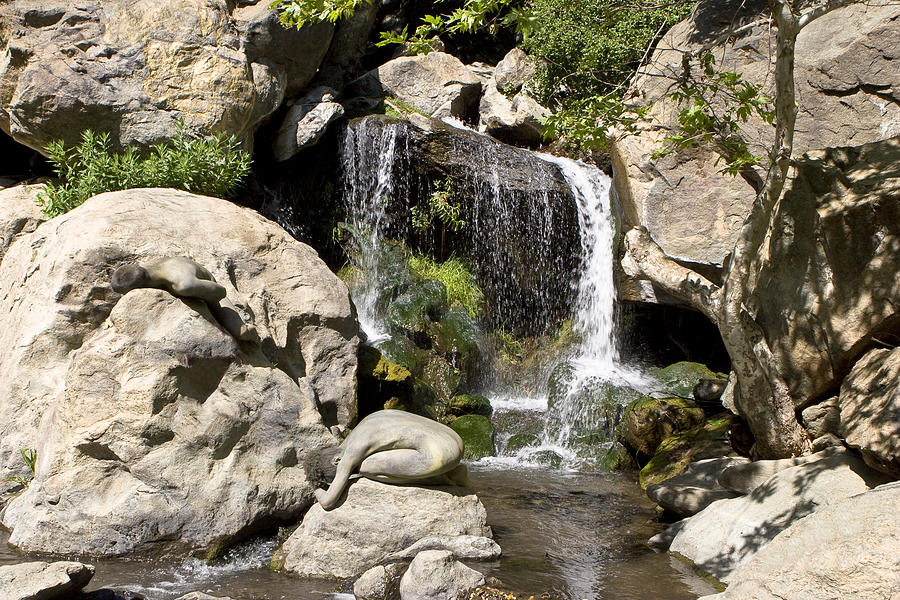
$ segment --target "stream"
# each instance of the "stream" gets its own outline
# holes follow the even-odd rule
[[[653,520],[654,508],[630,475],[618,473],[575,473],[527,468],[501,469],[491,463],[471,465],[471,480],[488,513],[488,521],[504,553],[500,560],[490,563],[472,564],[524,597],[549,593],[554,600],[606,599],[611,600],[689,600],[715,590],[676,559],[650,549],[645,541],[663,528]],[[108,588],[150,600],[171,600],[194,590],[240,600],[281,600],[352,599],[348,589],[339,589],[334,581],[305,580],[265,568],[278,543],[272,537],[253,541],[227,553],[223,559],[210,565],[199,559],[106,559],[90,561],[98,569],[87,591]],[[6,546],[7,533],[0,534],[0,565],[48,558],[22,556]]]

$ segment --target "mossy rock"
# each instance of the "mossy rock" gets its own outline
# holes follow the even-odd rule
[[[605,450],[599,462],[603,469],[607,471],[622,471],[634,469],[636,466],[632,457],[625,446],[619,443],[615,443]]]
[[[387,359],[404,367],[410,371],[413,375],[420,374],[422,369],[427,362],[428,356],[428,352],[418,347],[412,341],[401,335],[396,335],[388,339],[378,343],[377,348]]]
[[[543,412],[532,411],[518,412],[515,411],[503,412],[494,411],[491,418],[497,429],[512,435],[527,434],[533,437],[540,437],[544,429],[545,415]]]
[[[515,434],[508,439],[504,450],[507,455],[515,454],[515,453],[524,448],[533,447],[540,445],[540,440],[537,435],[526,433],[521,434]]]
[[[658,399],[644,396],[627,405],[616,431],[616,439],[633,451],[643,461],[652,456],[664,439],[676,433],[688,430],[701,424],[705,419],[704,412],[693,401],[681,398],[662,398]]]
[[[654,375],[659,381],[665,394],[679,397],[690,398],[694,388],[701,379],[728,379],[727,374],[717,373],[700,363],[681,361],[658,370]]]
[[[356,265],[345,265],[338,270],[336,274],[339,279],[351,290],[363,283],[364,277],[361,270]]]
[[[548,383],[548,429],[554,435],[566,428],[570,430],[570,436],[577,437],[588,435],[600,436],[601,441],[612,441],[615,437],[615,429],[627,405],[642,395],[635,390],[608,382],[596,377],[592,377],[580,382],[580,386],[576,388],[578,384],[574,367],[567,363],[561,363],[551,373]]]
[[[481,356],[479,341],[480,332],[476,323],[468,314],[465,309],[459,306],[454,306],[442,314],[439,321],[428,323],[427,331],[432,341],[434,350],[447,359],[467,369],[472,368]]]
[[[391,301],[387,311],[387,320],[390,327],[396,333],[413,334],[423,334],[427,331],[429,324],[435,321],[440,321],[447,309],[446,302],[446,289],[443,283],[429,279],[415,278],[401,294]]]
[[[378,349],[360,344],[358,356],[358,376],[369,378],[382,382],[402,384],[410,384],[413,376],[409,369],[404,366],[388,360]]]
[[[489,400],[484,396],[473,394],[464,394],[453,397],[450,402],[448,411],[451,415],[458,416],[462,416],[468,414],[478,414],[483,416],[490,417],[492,413],[492,408]]]
[[[556,469],[560,467],[562,463],[562,457],[557,453],[551,450],[541,450],[530,455],[529,457],[533,462]]]
[[[450,407],[452,398],[458,394],[464,382],[464,374],[441,358],[432,354],[422,370],[419,379],[425,383],[435,394],[435,404],[444,407]]]
[[[494,428],[489,419],[481,415],[465,415],[452,421],[449,426],[463,439],[465,446],[464,458],[471,460],[477,460],[484,457],[494,455]]]
[[[359,416],[363,417],[383,408],[395,407],[411,402],[414,390],[414,379],[412,374],[406,367],[390,361],[377,349],[366,345],[360,345],[358,353],[358,368],[357,373]]]
[[[735,417],[730,414],[723,414],[710,419],[703,424],[684,432],[675,434],[667,438],[660,444],[652,458],[640,471],[640,484],[642,488],[664,481],[679,474],[692,462],[706,458],[720,457],[731,453],[731,447],[728,441],[728,432]]]

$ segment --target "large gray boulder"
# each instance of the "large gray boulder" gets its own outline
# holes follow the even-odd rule
[[[779,472],[748,495],[737,498],[716,501],[689,519],[675,536],[670,546],[671,551],[679,553],[695,563],[698,567],[724,582],[730,582],[734,571],[746,563],[781,532],[802,518],[824,507],[854,495],[864,492],[885,480],[849,451],[832,453],[821,460],[796,466]]]
[[[842,384],[838,400],[840,408],[840,434],[850,446],[860,450],[867,464],[900,479],[900,349],[878,349],[868,352],[854,367]]]
[[[717,483],[729,490],[742,495],[749,494],[776,474],[790,468],[820,460],[835,453],[836,449],[827,449],[820,452],[799,457],[781,459],[757,460],[752,462],[742,461],[724,468],[718,476]]]
[[[400,600],[457,600],[464,597],[473,589],[485,584],[485,578],[481,573],[464,565],[455,559],[450,551],[429,550],[418,554],[413,560],[400,582]]]
[[[36,203],[38,193],[43,189],[43,185],[19,185],[0,190],[0,262],[14,240],[23,235],[32,232],[43,222],[47,220]]]
[[[353,82],[344,91],[345,95],[378,96],[393,96],[409,104],[426,115],[436,118],[452,117],[464,120],[474,120],[481,92],[481,80],[457,58],[442,52],[431,52],[425,55],[407,56],[394,59],[369,72]]]
[[[342,504],[328,512],[316,503],[306,514],[300,526],[278,551],[273,562],[284,569],[305,577],[349,578],[358,576],[377,564],[394,561],[392,555],[402,552],[424,538],[464,536],[491,537],[491,532],[486,523],[486,511],[472,490],[459,487],[423,487],[390,485],[361,478],[352,483]]]
[[[250,141],[256,127],[281,104],[282,99],[301,90],[314,76],[331,40],[333,25],[324,23],[298,31],[283,29],[267,0],[239,4],[225,0],[181,0],[162,2],[154,0],[114,0],[90,3],[56,1],[17,0],[0,5],[0,128],[21,143],[42,152],[53,138],[77,142],[83,129],[108,130],[115,144],[146,144],[177,136],[179,120],[197,132],[225,131]]]
[[[94,566],[76,562],[62,561],[50,563],[39,561],[0,566],[0,597],[4,600],[63,600],[76,597],[94,575]]]
[[[0,309],[6,317],[0,340],[7,350],[0,359],[0,382],[7,391],[0,400],[0,463],[5,474],[30,475],[22,463],[20,448],[37,448],[38,462],[33,482],[6,509],[2,523],[12,530],[10,543],[26,550],[114,555],[168,544],[213,550],[267,519],[296,517],[313,502],[319,450],[336,443],[325,425],[350,424],[355,418],[355,378],[358,327],[346,287],[328,269],[312,249],[292,239],[284,230],[251,211],[218,199],[167,189],[141,189],[101,194],[16,241],[0,265]],[[120,263],[187,254],[212,272],[239,311],[254,322],[262,344],[238,343],[215,321],[204,303],[175,297],[160,290],[137,289],[121,297],[108,287],[109,275]]]
[[[715,152],[708,146],[656,160],[650,157],[676,122],[678,107],[666,98],[672,78],[681,76],[683,52],[696,50],[723,32],[725,27],[738,26],[758,19],[766,4],[761,0],[706,0],[698,4],[690,18],[673,27],[662,39],[648,64],[632,84],[630,102],[652,105],[651,114],[659,124],[646,123],[639,135],[614,141],[611,149],[618,197],[631,224],[644,224],[666,253],[678,259],[707,266],[721,266],[755,197],[753,191],[742,179],[720,174]],[[893,63],[900,48],[900,28],[896,27],[900,8],[892,3],[872,4],[852,3],[819,18],[801,31],[796,46],[796,74],[799,111],[794,146],[796,153],[833,146],[859,145],[900,135],[900,72]],[[770,93],[775,80],[770,74],[770,62],[774,60],[774,37],[767,21],[761,19],[757,25],[741,33],[732,48],[713,47],[717,69],[740,72],[746,80],[766,85]],[[741,128],[754,153],[765,157],[775,130],[756,118]]]
[[[838,387],[865,349],[874,346],[883,331],[891,331],[900,315],[900,264],[900,228],[897,216],[900,206],[900,137],[856,147],[811,152],[800,161],[771,226],[772,235],[764,251],[752,294],[746,305],[763,330],[798,409],[820,399]],[[736,395],[738,410],[745,400]]]
[[[536,70],[536,61],[529,57],[521,48],[512,48],[494,68],[493,75],[497,90],[504,95],[515,94],[522,90],[523,86],[534,74]]]
[[[753,559],[732,573],[730,586],[721,594],[706,596],[701,600],[819,600],[828,599],[881,600],[894,597],[900,588],[900,520],[897,516],[897,508],[900,504],[900,483],[891,483],[836,502],[794,523],[756,553]]]

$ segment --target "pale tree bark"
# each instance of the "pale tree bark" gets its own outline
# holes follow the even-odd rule
[[[740,231],[721,285],[717,286],[668,257],[644,228],[636,228],[626,234],[623,267],[631,276],[649,280],[670,294],[690,304],[702,312],[718,326],[737,378],[738,405],[757,441],[753,453],[762,458],[779,458],[799,455],[809,451],[810,443],[806,432],[797,421],[795,406],[787,384],[773,355],[761,327],[745,303],[752,291],[750,284],[754,277],[773,214],[782,196],[790,167],[797,110],[794,74],[794,52],[797,37],[802,27],[835,8],[848,4],[854,0],[833,0],[812,6],[800,15],[788,0],[769,0],[769,7],[776,25],[775,97],[775,138],[763,187],[757,192],[750,212]]]

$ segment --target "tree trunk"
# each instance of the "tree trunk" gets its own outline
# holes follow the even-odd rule
[[[747,420],[756,440],[754,452],[758,457],[771,458],[787,457],[809,452],[810,446],[808,436],[797,420],[795,406],[779,365],[772,353],[762,329],[746,306],[759,268],[759,258],[776,208],[781,200],[790,167],[797,110],[794,75],[794,50],[800,30],[815,19],[855,0],[826,0],[798,16],[788,0],[768,0],[776,24],[775,99],[776,109],[775,138],[764,185],[757,191],[750,213],[741,230],[720,288],[696,273],[678,264],[664,253],[645,228],[635,228],[625,236],[626,253],[622,263],[627,273],[635,277],[648,279],[670,294],[691,304],[710,318],[719,329],[737,379],[736,403],[740,412]]]

